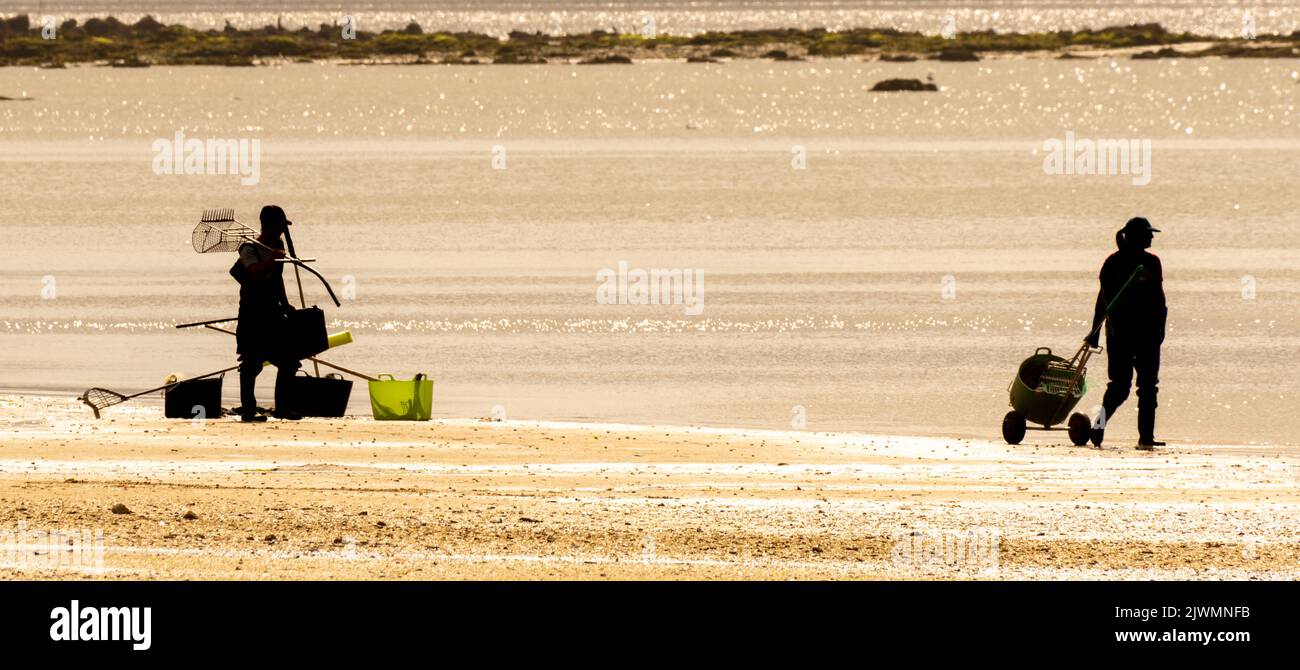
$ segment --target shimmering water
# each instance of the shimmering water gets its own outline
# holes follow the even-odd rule
[[[355,297],[327,314],[358,341],[325,357],[363,372],[433,375],[439,416],[486,416],[499,404],[510,418],[786,427],[801,406],[809,429],[996,435],[1013,369],[1039,345],[1071,352],[1088,328],[1098,267],[1124,219],[1141,212],[1164,229],[1154,248],[1165,261],[1171,313],[1163,376],[1162,428],[1173,439],[1293,443],[1300,382],[1283,367],[1300,344],[1297,197],[1296,63],[1285,61],[1015,61],[969,64],[836,62],[643,63],[628,67],[351,67],[321,63],[259,68],[0,69],[0,95],[35,97],[34,102],[0,102],[0,214],[5,262],[0,274],[0,387],[72,393],[94,384],[131,391],[155,386],[167,372],[195,373],[230,365],[234,340],[216,332],[175,332],[173,323],[234,315],[237,288],[225,272],[234,256],[196,255],[188,238],[202,208],[227,205],[251,222],[262,203],[280,203],[295,221],[296,244],[338,288],[355,287]],[[264,143],[260,184],[243,188],[236,177],[154,175],[150,144],[179,130],[191,137],[256,138]],[[1046,175],[1041,145],[1070,131],[1082,137],[1151,139],[1153,182],[1136,188],[1127,177]],[[701,316],[687,317],[680,306],[598,305],[596,272],[624,260],[634,267],[702,269],[707,304]],[[878,94],[867,89],[885,76],[930,76],[945,88],[937,94]],[[1134,413],[1126,406],[1113,429],[1127,438]],[[308,301],[325,304],[324,292],[307,280]],[[805,149],[807,170],[793,169],[796,147]],[[365,412],[365,388],[356,389],[353,408]],[[1097,390],[1105,372],[1100,360],[1090,375]]]

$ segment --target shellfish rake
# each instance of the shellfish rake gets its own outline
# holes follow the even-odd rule
[[[260,241],[258,232],[235,218],[233,209],[204,209],[201,219],[192,232],[192,245],[197,253],[236,252],[244,244],[254,244],[266,249],[275,250]],[[311,262],[316,259],[299,259],[287,256],[284,261],[300,263]]]
[[[237,252],[243,244],[252,244],[274,251],[280,251],[260,242],[257,231],[237,220],[233,209],[228,208],[204,209],[201,219],[192,232],[192,245],[197,253]],[[336,306],[342,306],[331,287],[322,275],[307,265],[313,258],[296,258],[292,254],[276,261],[292,264],[308,271],[320,280]]]
[[[96,387],[87,389],[78,399],[91,408],[96,419],[100,418],[100,412],[104,409],[120,404],[132,399],[167,389],[182,383],[214,376],[238,369],[238,365],[220,370],[173,382],[151,389],[128,395],[123,394],[107,389]]]

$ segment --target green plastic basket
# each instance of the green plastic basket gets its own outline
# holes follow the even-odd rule
[[[379,374],[379,381],[370,381],[368,385],[373,417],[376,420],[428,421],[431,417],[433,386],[433,382],[422,373],[417,375],[411,380],[395,380],[391,374]]]

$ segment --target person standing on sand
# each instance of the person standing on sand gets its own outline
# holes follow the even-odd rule
[[[260,211],[261,233],[256,242],[245,242],[239,249],[239,259],[231,269],[231,273],[241,285],[236,338],[240,364],[241,420],[245,422],[264,422],[267,418],[258,414],[254,385],[266,361],[272,362],[278,369],[275,388],[275,416],[280,419],[297,420],[302,416],[287,409],[288,386],[300,366],[299,361],[286,351],[286,319],[295,309],[288,299],[283,281],[283,264],[275,261],[286,257],[282,236],[291,223],[280,206],[268,205]]]
[[[1139,450],[1149,450],[1165,444],[1154,439],[1161,346],[1165,338],[1167,308],[1163,285],[1163,271],[1160,259],[1146,250],[1151,246],[1156,229],[1143,217],[1134,217],[1115,235],[1118,250],[1106,259],[1100,273],[1100,286],[1093,319],[1093,330],[1085,340],[1089,346],[1097,347],[1100,329],[1104,319],[1106,328],[1106,347],[1109,381],[1103,398],[1102,413],[1094,424],[1090,440],[1096,446],[1101,447],[1106,423],[1128,396],[1135,370],[1138,401]],[[1144,268],[1107,316],[1106,308],[1140,265]]]

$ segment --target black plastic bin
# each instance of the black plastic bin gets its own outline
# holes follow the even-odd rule
[[[193,419],[197,418],[214,419],[220,418],[222,414],[222,386],[224,375],[216,377],[182,382],[166,390],[164,394],[164,413],[167,418]],[[198,414],[198,408],[202,409],[202,415]]]
[[[328,337],[324,315],[322,310],[316,307],[298,309],[289,314],[286,320],[285,326],[287,330],[286,340],[291,354],[295,359],[300,360],[316,355],[325,351],[329,348]]]
[[[290,409],[304,416],[341,418],[346,412],[354,381],[343,379],[340,375],[332,374],[320,378],[308,375],[300,369],[299,374],[294,377],[289,395]]]

